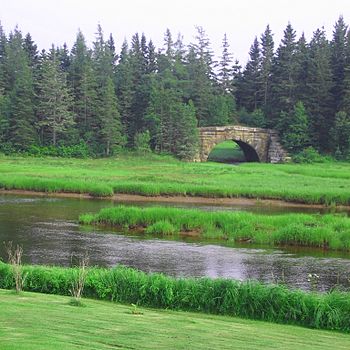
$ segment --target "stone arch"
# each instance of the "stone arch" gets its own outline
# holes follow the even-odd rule
[[[199,143],[198,153],[194,156],[193,160],[202,162],[207,161],[210,151],[219,143],[228,140],[233,140],[238,144],[244,153],[247,161],[255,161],[276,163],[285,161],[289,159],[288,155],[280,144],[278,133],[274,130],[270,129],[248,127],[237,125],[229,125],[227,126],[204,127],[198,128],[200,145]]]

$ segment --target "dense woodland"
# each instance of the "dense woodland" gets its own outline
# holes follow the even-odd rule
[[[89,48],[82,32],[78,32],[72,49],[65,45],[40,52],[30,34],[23,35],[18,28],[7,34],[0,25],[0,151],[5,153],[20,152],[56,155],[85,156],[110,156],[125,148],[171,153],[182,159],[191,159],[198,145],[196,126],[238,124],[279,129],[284,146],[294,155],[311,146],[320,153],[331,154],[340,159],[350,159],[350,31],[341,16],[335,24],[332,39],[328,41],[324,28],[317,29],[308,43],[303,35],[298,39],[291,24],[287,25],[281,43],[276,47],[270,27],[255,39],[250,49],[248,62],[243,68],[233,57],[225,34],[222,41],[222,52],[217,62],[211,48],[210,41],[202,27],[198,27],[193,43],[185,44],[181,33],[175,38],[168,29],[164,35],[164,45],[159,49],[143,34],[135,33],[130,42],[124,41],[118,53],[112,35],[105,37],[99,25],[93,46]]]

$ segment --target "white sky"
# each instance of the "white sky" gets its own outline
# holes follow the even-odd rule
[[[202,0],[156,0],[152,1],[140,0],[0,0],[0,20],[7,34],[17,24],[24,34],[30,32],[39,49],[48,48],[53,44],[62,45],[65,41],[71,47],[75,39],[78,28],[82,30],[89,44],[93,41],[96,30],[97,24],[100,23],[104,31],[106,38],[112,33],[116,42],[118,50],[125,36],[129,42],[131,37],[135,32],[145,32],[147,39],[152,39],[158,49],[163,43],[163,34],[168,27],[176,40],[178,31],[182,33],[186,44],[193,40],[195,33],[195,25],[202,26],[208,35],[215,53],[219,55],[221,51],[221,43],[225,31],[229,40],[231,53],[244,64],[248,57],[248,52],[255,36],[259,37],[269,23],[274,35],[276,48],[289,20],[299,36],[304,31],[308,41],[314,30],[323,26],[331,39],[333,27],[339,15],[343,15],[346,23],[350,24],[350,0],[247,0],[218,0],[214,1]]]

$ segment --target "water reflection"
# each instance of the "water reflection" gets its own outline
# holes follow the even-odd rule
[[[309,273],[317,273],[320,277],[319,290],[328,290],[338,284],[348,288],[350,273],[350,254],[322,253],[320,257],[311,250],[307,251],[274,249],[236,248],[198,242],[166,240],[119,234],[113,231],[79,226],[76,221],[79,214],[85,212],[95,212],[106,206],[106,202],[68,199],[38,198],[24,198],[13,196],[0,196],[0,242],[10,240],[23,246],[25,263],[70,266],[73,258],[88,253],[91,265],[106,266],[110,267],[121,263],[148,272],[162,272],[172,276],[195,277],[223,277],[243,280],[254,279],[266,282],[280,282],[292,287],[309,289],[310,285],[306,278]],[[0,246],[0,256],[5,259],[4,247]],[[115,205],[111,201],[108,205]]]

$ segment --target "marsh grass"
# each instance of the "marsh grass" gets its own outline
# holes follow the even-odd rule
[[[95,215],[85,214],[80,216],[79,222],[83,224],[108,225],[126,228],[140,228],[145,229],[146,233],[168,235],[195,231],[205,238],[220,238],[240,242],[249,242],[257,244],[284,245],[292,245],[318,247],[326,249],[343,250],[350,250],[350,218],[340,214],[314,215],[305,214],[261,215],[245,212],[209,212],[193,209],[186,209],[163,207],[150,207],[146,208],[118,206],[110,208],[105,208]]]
[[[90,268],[87,274],[83,296],[97,299],[108,300],[121,303],[166,309],[193,311],[262,320],[285,324],[294,324],[321,329],[332,329],[346,332],[350,332],[350,293],[335,291],[325,294],[295,290],[290,290],[281,285],[266,285],[252,281],[243,282],[225,279],[193,278],[185,278],[176,279],[160,274],[148,274],[129,268],[120,266],[112,269]],[[74,278],[75,268],[68,268],[33,266],[24,266],[24,270],[28,275],[23,290],[62,295],[70,295],[70,285]],[[10,266],[0,262],[0,288],[9,289],[13,286],[12,274]]]
[[[115,193],[137,194],[149,196],[170,195],[213,197],[244,197],[258,199],[281,199],[292,202],[312,204],[337,205],[350,205],[350,165],[346,163],[300,164],[278,164],[244,163],[238,166],[210,162],[206,163],[186,163],[178,161],[168,156],[158,156],[151,154],[142,156],[132,155],[123,155],[118,158],[98,159],[71,159],[3,157],[0,163],[0,188],[9,189],[17,189],[50,192],[62,192],[85,193],[94,196],[111,196]]]

